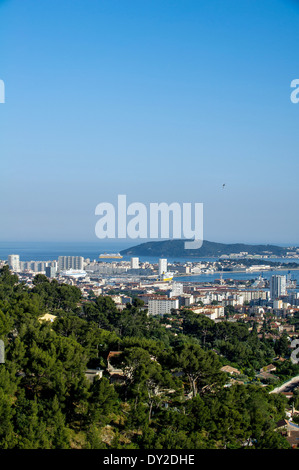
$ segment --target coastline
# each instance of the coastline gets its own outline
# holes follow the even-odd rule
[[[269,272],[284,271],[288,270],[293,271],[298,271],[299,267],[297,268],[293,268],[289,269],[285,267],[285,268],[277,268],[267,270],[255,271],[238,270],[224,271],[216,271],[209,273],[203,272],[205,273],[190,273],[186,274],[186,273],[181,274],[176,274],[173,278],[185,277],[189,277],[205,275],[226,274],[230,274],[230,273],[234,274],[236,273],[255,274],[259,274],[262,272]]]

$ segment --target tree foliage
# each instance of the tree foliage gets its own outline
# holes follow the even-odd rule
[[[183,330],[175,335],[167,330],[159,319],[149,317],[142,302],[136,299],[121,312],[110,297],[93,297],[83,301],[80,290],[39,275],[35,276],[33,289],[29,289],[5,267],[0,270],[0,337],[5,343],[6,363],[0,365],[0,449],[66,449],[75,448],[94,449],[107,448],[174,449],[241,448],[248,445],[254,448],[288,448],[288,442],[274,430],[276,422],[285,416],[286,398],[281,395],[269,394],[267,389],[256,385],[233,385],[226,388],[228,378],[221,370],[224,360],[253,370],[264,365],[277,352],[283,354],[287,345],[284,338],[273,348],[273,344],[260,340],[254,330],[250,331],[245,324],[217,323],[187,311],[184,313]],[[107,359],[110,351],[118,351],[110,363],[121,372],[119,377],[109,373]],[[286,362],[278,366],[278,374],[292,374],[298,370]],[[91,368],[104,375],[91,381],[87,380],[87,371]],[[41,321],[41,317],[50,311],[56,318],[53,323]],[[298,396],[294,394],[294,406],[298,406]]]

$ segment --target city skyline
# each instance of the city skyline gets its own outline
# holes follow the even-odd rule
[[[299,245],[299,224],[296,219],[298,200],[297,190],[299,105],[291,101],[291,82],[299,77],[299,68],[294,46],[299,38],[298,25],[299,11],[298,2],[283,0],[259,2],[230,0],[196,1],[173,1],[142,3],[136,1],[96,2],[44,2],[9,0],[0,2],[1,27],[0,36],[0,78],[5,84],[5,103],[0,105],[1,151],[1,224],[0,241],[95,241],[96,207],[101,201],[116,204],[117,194],[126,194],[129,202],[204,203],[203,239],[227,243],[268,243],[290,245]],[[146,240],[127,240],[133,246]]]

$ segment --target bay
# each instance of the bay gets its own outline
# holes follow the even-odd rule
[[[0,260],[7,260],[9,254],[18,254],[20,257],[20,261],[44,261],[57,260],[59,256],[82,256],[86,259],[95,260],[99,260],[100,253],[116,253],[133,245],[132,241],[124,240],[99,240],[95,242],[68,242],[64,241],[60,242],[0,242]],[[299,271],[295,270],[283,270],[279,271],[273,270],[265,271],[261,271],[251,272],[222,272],[222,279],[231,279],[242,280],[255,279],[261,275],[268,279],[274,274],[286,274],[291,273],[293,278],[299,283]],[[214,273],[187,276],[189,275],[179,276],[175,278],[178,282],[212,282],[216,279],[220,278],[220,272]],[[200,258],[192,259],[175,257],[177,258],[167,258],[169,263],[180,262],[180,263],[202,261],[216,261],[218,258]],[[272,258],[263,260],[266,265],[268,261],[283,262],[295,262],[299,265],[299,259]],[[138,256],[141,262],[148,262],[154,264],[158,262],[159,257],[143,256]],[[129,261],[132,256],[124,256],[121,261]],[[105,259],[104,262],[114,262],[119,260],[113,259]]]

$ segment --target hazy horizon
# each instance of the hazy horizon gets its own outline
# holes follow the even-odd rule
[[[100,245],[105,246],[103,245],[112,246],[112,245],[119,246],[135,246],[150,242],[159,242],[175,240],[180,240],[185,241],[186,239],[182,238],[180,239],[147,239],[138,241],[130,240],[119,239],[111,240],[102,240],[98,239],[94,240],[0,240],[0,247],[2,243],[3,244],[37,244],[49,245],[54,244],[63,244],[61,245],[70,244],[81,244]],[[219,240],[203,240],[214,243],[231,244],[258,245],[273,245],[285,247],[292,246],[298,246],[299,248],[299,243],[278,243],[267,241],[254,243],[243,241],[238,241],[226,242]]]

